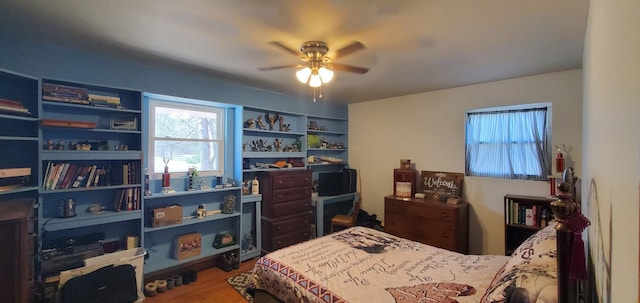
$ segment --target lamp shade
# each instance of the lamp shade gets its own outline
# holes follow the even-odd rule
[[[324,67],[321,67],[318,72],[320,77],[322,81],[322,83],[327,83],[331,81],[334,75],[332,70],[331,72],[331,70]]]
[[[312,72],[310,68],[308,67],[304,67],[296,72],[296,76],[299,81],[306,84],[309,80],[309,76],[310,76]]]
[[[322,84],[322,82],[319,74],[315,73],[313,74],[312,74],[309,80],[309,86],[314,87],[320,87]]]

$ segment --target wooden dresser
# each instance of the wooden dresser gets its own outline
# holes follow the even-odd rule
[[[456,205],[448,204],[443,202],[419,199],[410,199],[397,198],[394,196],[385,196],[385,213],[384,222],[385,232],[389,233],[393,235],[449,250],[467,254],[468,252],[468,203],[464,202]]]
[[[310,239],[313,220],[311,197],[312,189],[312,172],[308,170],[282,170],[258,173],[262,198],[261,208],[262,214],[262,249],[269,252]]]
[[[31,302],[34,288],[34,248],[36,236],[34,233],[34,214],[33,210],[35,199],[31,198],[23,198],[11,200],[0,201],[0,237],[3,241],[3,247],[0,251],[0,281],[0,293],[2,297],[0,301],[21,303]]]

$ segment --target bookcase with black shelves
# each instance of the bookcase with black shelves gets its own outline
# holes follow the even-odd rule
[[[504,202],[505,242],[505,255],[511,255],[516,248],[529,237],[547,225],[554,218],[550,208],[550,202],[557,200],[557,198],[552,196],[533,196],[508,194],[504,196]]]
[[[0,141],[2,158],[0,156],[0,201],[26,197],[36,199],[38,191],[38,147],[38,80],[28,76],[0,69]]]
[[[142,215],[141,184],[142,179],[140,170],[142,158],[140,122],[142,93],[138,91],[51,79],[42,79],[39,104],[40,114],[39,142],[35,150],[39,152],[39,228],[42,232],[40,239],[43,250],[58,249],[60,239],[98,238],[111,250],[125,248],[125,237],[133,235],[140,236]]]
[[[192,191],[176,191],[172,193],[155,193],[144,197],[145,213],[145,223],[143,229],[143,243],[148,255],[144,270],[146,274],[177,266],[234,250],[239,251],[240,245],[241,187],[225,187],[218,189],[204,189]],[[188,258],[180,259],[175,255],[176,239],[181,236],[194,233],[200,234],[201,240],[201,247],[199,253]],[[168,207],[175,205],[180,205],[180,223],[153,227],[153,218],[152,209]],[[234,241],[228,245],[215,247],[214,240],[219,235],[232,235]],[[225,204],[231,203],[232,211],[222,212]],[[198,217],[198,208],[205,210],[205,214]]]

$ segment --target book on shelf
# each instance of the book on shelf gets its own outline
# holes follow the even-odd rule
[[[83,185],[85,186],[83,187],[89,187],[93,186],[94,179],[96,175],[97,169],[97,165],[91,165],[89,173],[87,178]]]
[[[91,168],[91,165],[84,165],[80,171],[72,185],[73,188],[76,188],[81,187],[82,184],[84,184],[84,180],[85,180]]]
[[[59,189],[64,189],[68,188],[73,176],[74,176],[78,167],[76,164],[69,164],[68,168],[61,183],[59,187]]]
[[[70,163],[62,163],[62,169],[61,169],[59,174],[56,177],[55,185],[53,189],[60,189],[65,177],[66,177],[66,174],[70,166]]]
[[[87,90],[85,88],[49,83],[42,83],[42,100],[53,101],[82,104],[89,104],[89,99]]]

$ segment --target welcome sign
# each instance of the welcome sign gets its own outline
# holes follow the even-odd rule
[[[463,173],[442,172],[426,171],[421,171],[420,183],[418,184],[420,192],[425,194],[427,198],[438,199],[442,196],[452,197],[453,196],[462,196],[462,186],[464,177]]]

